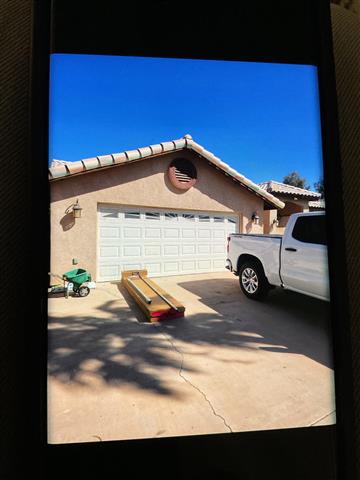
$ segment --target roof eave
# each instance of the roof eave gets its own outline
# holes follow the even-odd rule
[[[187,141],[187,148],[196,152],[224,173],[234,179],[244,187],[251,192],[255,194],[264,200],[268,204],[275,207],[281,209],[285,207],[285,203],[278,199],[270,193],[263,189],[253,182],[248,179],[232,168],[213,154],[191,139]]]
[[[205,149],[194,141],[191,136],[187,135],[180,139],[127,151],[120,153],[100,156],[81,160],[77,162],[71,162],[55,167],[49,168],[49,181],[52,182],[72,177],[83,175],[90,172],[105,170],[114,167],[136,162],[148,158],[153,158],[176,151],[187,149],[196,153],[205,159],[216,168],[226,175],[232,178],[248,190],[264,200],[265,204],[281,209],[286,204],[229,166],[211,152]]]
[[[147,158],[156,158],[164,155],[171,152],[160,152],[160,153],[149,155],[145,157],[136,158],[122,162],[115,163],[104,166],[100,164],[98,167],[87,170],[80,171],[75,173],[68,173],[65,175],[58,177],[53,177],[49,178],[49,182],[54,182],[70,178],[75,177],[81,176],[89,173],[103,171],[107,170],[111,168],[124,166],[130,164],[138,162]],[[183,147],[172,151],[178,151],[185,150],[187,147]]]
[[[275,194],[282,195],[292,197],[300,197],[305,200],[309,199],[309,200],[313,199],[318,199],[322,196],[320,194],[318,195],[314,193],[314,194],[293,193],[291,192],[274,192],[271,194],[277,193]]]

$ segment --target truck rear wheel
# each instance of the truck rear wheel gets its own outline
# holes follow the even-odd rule
[[[248,261],[241,266],[239,270],[239,281],[242,292],[249,298],[256,300],[260,300],[264,298],[267,294],[269,289],[269,285],[264,273],[262,266],[256,262]]]

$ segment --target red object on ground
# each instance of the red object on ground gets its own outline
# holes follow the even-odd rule
[[[180,312],[173,309],[168,309],[170,310],[163,310],[151,312],[151,319],[155,318],[160,320],[163,319],[169,319],[183,317],[185,313],[180,311]]]

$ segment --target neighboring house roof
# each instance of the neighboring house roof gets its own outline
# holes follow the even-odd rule
[[[308,205],[312,208],[325,209],[325,200],[323,199],[318,199],[320,200],[313,201],[309,201]]]
[[[258,185],[265,190],[270,193],[277,194],[283,194],[303,197],[304,198],[320,198],[322,194],[297,187],[279,182],[271,180],[272,181],[263,182]]]
[[[161,143],[123,152],[84,159],[74,162],[69,162],[58,160],[53,161],[49,169],[49,181],[60,180],[78,174],[82,174],[99,169],[128,163],[150,158],[166,153],[188,149],[193,151],[200,155],[216,168],[220,170],[260,197],[271,206],[278,208],[282,208],[286,205],[281,201],[255,183],[248,179],[215,156],[193,140],[191,135],[185,135],[182,139],[174,140]]]

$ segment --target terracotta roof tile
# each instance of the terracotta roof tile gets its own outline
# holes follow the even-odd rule
[[[154,145],[150,145],[150,147],[154,155],[157,154],[162,153],[163,149],[161,144],[158,144]]]
[[[114,159],[115,164],[117,164],[125,162],[127,159],[125,153],[116,153],[112,155]]]
[[[63,177],[69,175],[69,171],[66,167],[66,165],[62,164],[64,165],[58,165],[49,169],[53,178],[58,178]]]
[[[101,166],[108,166],[113,164],[114,163],[114,159],[113,159],[112,155],[105,155],[103,156],[99,156],[97,157]]]
[[[325,200],[323,199],[318,199],[320,200],[313,201],[309,201],[308,203],[309,207],[323,209],[325,209]]]
[[[238,172],[232,168],[231,167],[227,170],[229,174],[233,176],[237,175]]]
[[[172,143],[174,143],[176,149],[184,148],[186,147],[186,143],[187,143],[185,139],[178,139],[180,140],[176,140]]]
[[[84,167],[82,161],[78,161],[74,162],[70,162],[66,164],[66,168],[67,168],[70,174],[73,174],[82,172]]]
[[[93,157],[91,158],[83,159],[82,161],[84,165],[85,170],[91,170],[100,166],[99,163],[99,161],[97,157]]]
[[[135,149],[137,150],[133,150],[125,151],[125,153],[129,161],[136,160],[140,158],[141,158],[141,156],[139,150]]]
[[[186,144],[187,144],[188,148],[189,147],[193,150],[197,152],[202,154],[204,152],[204,148],[200,145],[195,143],[191,140],[187,140]]]
[[[148,156],[152,155],[152,152],[150,147],[143,147],[138,149],[142,159],[143,158],[144,158]]]
[[[60,166],[58,165],[62,166],[60,165],[65,165],[70,162],[67,162],[63,160],[54,159],[51,164],[51,167]]]
[[[176,149],[174,142],[170,141],[172,142],[165,142],[161,143],[164,152],[171,151]]]
[[[289,194],[306,197],[320,198],[322,194],[290,185],[275,181],[271,180],[272,181],[263,182],[259,184],[260,187],[270,193],[280,193]]]

